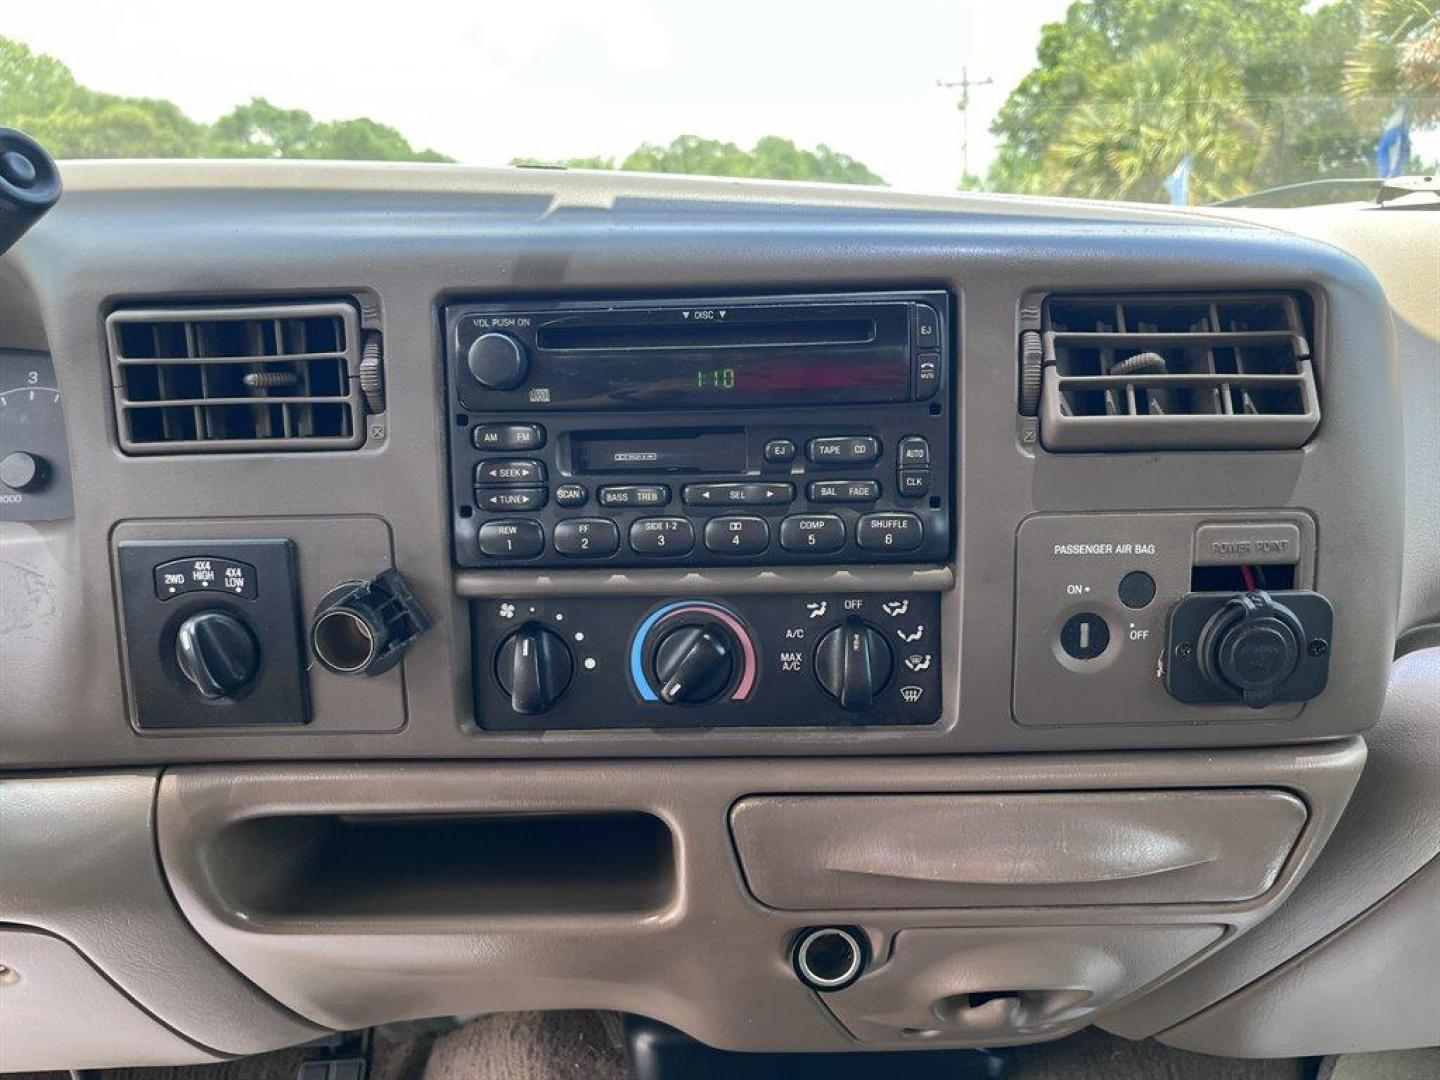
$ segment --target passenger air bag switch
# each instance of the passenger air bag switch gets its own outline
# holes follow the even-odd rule
[[[1060,632],[1060,644],[1066,654],[1077,660],[1090,660],[1099,657],[1107,649],[1110,639],[1109,626],[1101,616],[1087,611],[1071,616],[1063,625]]]

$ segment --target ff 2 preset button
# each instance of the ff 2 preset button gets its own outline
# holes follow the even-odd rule
[[[478,545],[482,554],[495,558],[529,558],[540,554],[545,546],[543,530],[539,522],[528,519],[506,519],[485,522],[478,530]]]
[[[573,558],[598,558],[610,556],[619,550],[620,534],[618,525],[614,521],[603,518],[571,518],[559,521],[553,528],[553,546],[558,553]]]

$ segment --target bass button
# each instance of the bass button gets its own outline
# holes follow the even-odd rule
[[[780,545],[785,551],[815,554],[829,554],[841,550],[845,541],[845,524],[839,516],[828,514],[812,515],[794,515],[784,518],[780,527]]]

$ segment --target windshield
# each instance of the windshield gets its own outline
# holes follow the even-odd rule
[[[1440,155],[1440,0],[829,0],[825,2],[522,0],[477,3],[411,0],[374,17],[365,7],[251,0],[243,5],[151,2],[47,3],[10,5],[0,43],[0,125],[20,128],[62,158],[166,157],[289,158],[541,165],[879,185],[922,191],[976,190],[1189,204],[1226,200],[1282,185],[1432,171]]]

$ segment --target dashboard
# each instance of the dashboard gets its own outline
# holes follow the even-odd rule
[[[126,1060],[23,1058],[31,1068],[226,1058],[393,1020],[521,1007],[616,1009],[661,1019],[712,1045],[757,1051],[996,1045],[1052,1039],[1097,1021],[1135,1039],[1172,1030],[1275,967],[1244,947],[1308,880],[1361,777],[1398,662],[1440,617],[1433,558],[1415,538],[1435,534],[1434,469],[1403,417],[1435,384],[1428,331],[1398,330],[1391,286],[1368,261],[1264,218],[1011,199],[943,199],[653,178],[340,166],[80,163],[64,167],[65,197],[0,263],[0,563],[5,681],[0,726],[10,865],[26,872],[0,890],[0,922],[60,943],[124,992],[105,1006],[136,1026]],[[165,937],[183,973],[166,986],[135,955]],[[1292,957],[1334,929],[1320,918],[1274,947]],[[86,913],[112,900],[146,912],[124,929]],[[109,849],[47,867],[56,845],[88,850],[105,836]],[[1244,1051],[1233,1022],[1199,1048]]]

